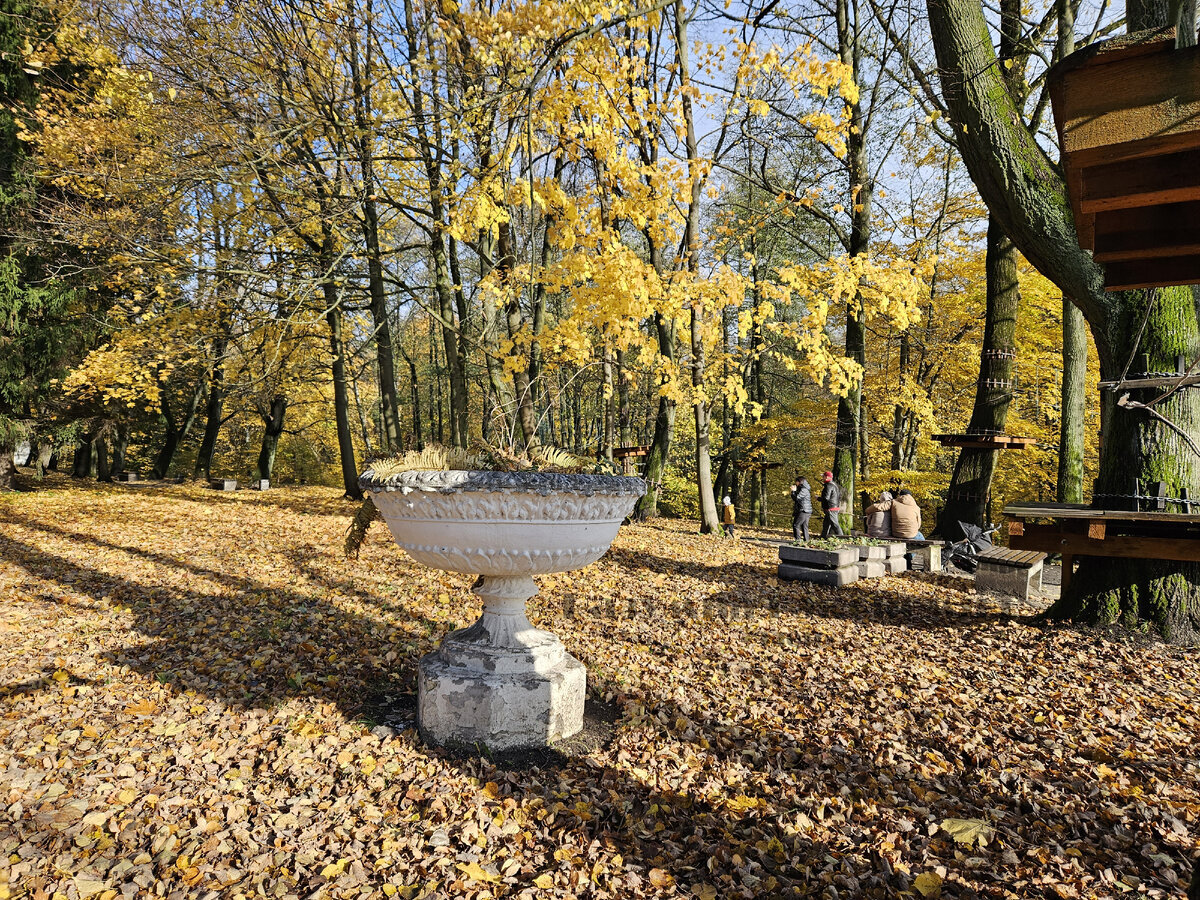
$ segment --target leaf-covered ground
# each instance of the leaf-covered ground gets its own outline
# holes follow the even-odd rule
[[[588,667],[590,699],[616,708],[608,742],[517,765],[454,757],[422,746],[413,729],[379,724],[412,692],[416,659],[479,612],[466,577],[420,569],[377,527],[356,563],[338,555],[352,506],[317,488],[225,495],[190,488],[71,488],[0,498],[0,897],[641,897],[1038,897],[1179,896],[1189,876],[1200,819],[1200,664],[1194,652],[1112,634],[1045,628],[989,605],[953,579],[888,578],[835,591],[776,582],[773,543],[702,538],[676,522],[625,528],[608,557],[581,572],[544,579],[531,617],[557,632]]]

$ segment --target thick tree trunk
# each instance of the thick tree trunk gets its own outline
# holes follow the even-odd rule
[[[127,423],[119,422],[115,428],[115,438],[113,446],[111,469],[113,473],[123,473],[125,469],[125,463],[129,440],[129,427]]]
[[[224,399],[223,382],[224,367],[219,361],[213,370],[205,412],[206,419],[204,432],[193,470],[193,479],[210,479],[213,458],[216,444],[222,424],[223,403]]]
[[[1062,358],[1063,367],[1057,486],[1057,501],[1068,503],[1083,503],[1084,452],[1085,448],[1084,433],[1086,397],[1087,345],[1086,324],[1082,314],[1068,298],[1063,298],[1063,335]]]
[[[13,451],[8,449],[0,450],[0,492],[8,492],[16,489],[16,469],[13,457]]]
[[[89,476],[91,472],[92,443],[88,440],[80,439],[77,443],[72,466],[71,477],[76,478],[85,478]]]
[[[272,399],[270,407],[260,406],[259,413],[264,422],[264,432],[259,456],[253,474],[253,480],[271,479],[280,439],[283,432],[284,421],[288,403],[288,399],[280,394]]]
[[[1157,419],[1144,410],[1116,405],[1116,392],[1106,392],[1102,400],[1108,405],[1094,502],[1107,508],[1136,510],[1150,483],[1165,482],[1168,496],[1178,498],[1186,488],[1190,497],[1200,496],[1200,455],[1178,431],[1188,434],[1194,444],[1200,436],[1200,391],[1181,389],[1153,407]],[[1083,557],[1064,597],[1048,613],[1090,624],[1151,623],[1165,638],[1185,644],[1200,644],[1200,563]],[[1173,371],[1180,355],[1191,361],[1200,353],[1200,332],[1191,288],[1160,288],[1139,345],[1134,345],[1152,291],[1127,292],[1124,297],[1123,314],[1113,330],[1124,339],[1119,358],[1134,359],[1131,376],[1144,364],[1151,371]],[[1131,400],[1148,403],[1161,394],[1161,388],[1128,390]],[[1119,368],[1102,366],[1103,380],[1119,380],[1124,361]]]
[[[94,439],[93,444],[92,464],[97,481],[110,484],[113,480],[110,465],[110,450],[107,429]]]
[[[166,431],[163,444],[153,466],[152,477],[159,479],[166,478],[175,454],[180,444],[193,427],[197,414],[206,379],[201,379],[189,397],[184,410],[184,420],[177,428],[175,417],[170,408],[166,383],[162,384],[161,409],[166,425]]]
[[[1020,301],[1016,250],[994,218],[989,218],[985,264],[986,294],[985,322],[978,381],[972,413],[967,429],[968,434],[988,436],[1004,432],[1013,394],[1013,376],[1015,365],[1016,322]],[[965,448],[960,451],[948,490],[947,501],[937,528],[938,533],[950,541],[963,537],[958,522],[983,525],[998,451],[991,449]]]

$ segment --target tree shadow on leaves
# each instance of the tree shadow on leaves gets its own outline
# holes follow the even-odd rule
[[[234,706],[270,707],[292,696],[310,696],[335,702],[349,715],[355,716],[375,693],[413,693],[417,659],[433,648],[444,625],[424,618],[413,606],[405,606],[394,622],[356,614],[321,598],[332,590],[345,591],[349,585],[319,580],[311,591],[284,589],[252,578],[214,570],[155,551],[125,545],[23,518],[20,525],[95,548],[105,554],[123,554],[184,576],[153,581],[113,574],[0,534],[0,556],[37,579],[47,579],[96,601],[128,608],[135,618],[135,629],[149,640],[105,652],[106,661],[223,701]],[[220,587],[216,590],[179,586],[199,579]]]

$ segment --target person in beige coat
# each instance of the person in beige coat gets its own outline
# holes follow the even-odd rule
[[[898,493],[891,507],[891,532],[893,537],[909,540],[925,540],[921,530],[922,517],[920,508],[910,491],[902,489]]]

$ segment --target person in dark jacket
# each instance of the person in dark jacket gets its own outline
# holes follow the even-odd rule
[[[839,514],[841,510],[842,492],[841,486],[833,480],[833,473],[827,470],[823,475],[824,483],[820,499],[824,515],[824,519],[821,538],[844,535],[839,520]]]
[[[791,489],[791,496],[793,503],[793,532],[795,539],[806,543],[810,540],[809,527],[809,522],[812,512],[812,505],[811,490],[807,479],[802,476],[798,476]]]

